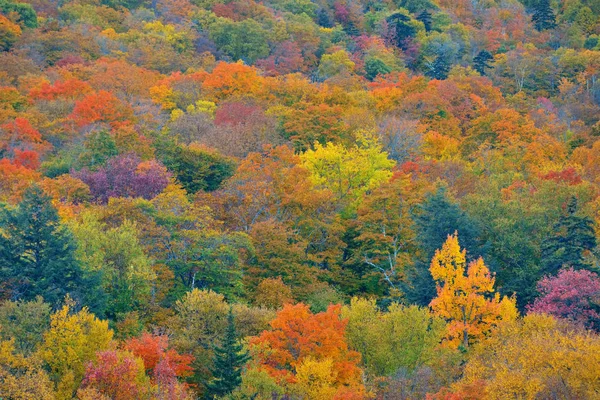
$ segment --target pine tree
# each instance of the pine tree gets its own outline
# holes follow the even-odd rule
[[[532,16],[532,21],[535,27],[539,31],[553,29],[557,26],[555,16],[550,4],[550,0],[540,0],[534,8],[534,12]]]
[[[436,56],[433,62],[428,64],[428,71],[426,71],[426,75],[433,79],[442,80],[447,78],[451,68],[451,64],[450,64],[445,56],[441,54]]]
[[[238,337],[234,322],[234,318],[232,308],[230,307],[228,318],[228,323],[224,339],[221,344],[221,346],[214,349],[213,367],[211,371],[213,375],[213,380],[207,386],[210,399],[216,396],[223,396],[230,393],[241,384],[241,377],[242,367],[251,357],[243,350],[243,346],[238,341]]]
[[[541,264],[543,273],[554,275],[563,267],[570,267],[576,269],[590,269],[590,264],[586,262],[584,257],[586,252],[590,251],[596,247],[597,243],[594,231],[594,226],[593,222],[589,217],[577,215],[578,206],[577,197],[572,197],[567,206],[566,213],[561,216],[559,220],[554,226],[555,235],[546,239],[542,244],[542,255]]]
[[[84,302],[94,311],[99,312],[103,307],[103,299],[99,287],[100,280],[98,274],[85,274],[75,256],[76,244],[70,232],[61,226],[57,211],[52,205],[51,200],[38,186],[33,186],[26,191],[20,204],[14,209],[3,207],[0,211],[0,229],[4,232],[0,237],[0,281],[5,282],[12,299],[32,300],[41,295],[47,303],[56,305],[67,295]]]
[[[473,66],[476,71],[478,71],[480,75],[485,76],[485,68],[492,68],[492,65],[489,64],[489,61],[493,60],[492,54],[486,50],[482,50],[473,58]]]
[[[479,225],[456,204],[449,199],[445,188],[440,187],[436,192],[428,196],[420,207],[415,218],[418,245],[421,251],[421,256],[415,263],[412,269],[408,271],[408,284],[404,289],[409,302],[427,306],[436,293],[435,285],[429,270],[430,261],[436,250],[442,247],[448,236],[457,231],[461,238],[462,243],[468,248],[467,261],[472,261],[479,257],[485,257],[487,253],[487,245],[480,240],[481,232]]]
[[[432,28],[432,15],[428,10],[424,10],[415,18],[419,21],[423,23],[425,28],[426,32],[430,32]]]

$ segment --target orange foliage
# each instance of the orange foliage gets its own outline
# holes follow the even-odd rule
[[[358,366],[360,359],[360,354],[349,349],[345,338],[346,320],[341,319],[341,305],[331,305],[326,312],[312,314],[307,305],[301,303],[296,305],[285,305],[274,320],[270,323],[272,330],[262,332],[260,336],[251,339],[251,345],[257,353],[257,362],[268,371],[270,375],[282,382],[286,381],[290,383],[295,382],[295,371],[307,358],[317,360],[331,359],[333,363],[333,370],[335,374],[335,383],[340,386],[362,388],[361,371]]]
[[[119,126],[132,117],[132,110],[111,93],[106,91],[98,91],[100,92],[90,94],[76,103],[70,118],[75,122],[76,126],[80,128],[86,125],[99,122],[109,123],[114,127]]]

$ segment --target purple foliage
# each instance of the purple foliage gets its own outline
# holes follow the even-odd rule
[[[170,174],[164,166],[156,161],[148,161],[142,162],[138,156],[132,153],[112,157],[105,165],[96,171],[91,171],[86,168],[71,174],[80,179],[89,186],[93,197],[103,203],[107,203],[110,197],[141,197],[147,199],[151,199],[160,193],[169,184]]]
[[[600,320],[600,315],[598,312],[598,308],[600,297],[600,277],[595,273],[585,270],[564,269],[560,271],[556,277],[546,277],[538,282],[538,291],[542,294],[533,304],[528,307],[529,312],[544,313],[549,314],[559,318],[567,319],[582,324],[587,327],[594,327]]]

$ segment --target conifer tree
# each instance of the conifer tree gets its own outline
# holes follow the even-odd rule
[[[489,51],[485,50],[481,50],[473,59],[473,67],[480,75],[485,76],[485,69],[488,68],[488,69],[492,67],[489,63],[489,61],[493,60],[493,56]]]
[[[9,296],[14,299],[32,300],[41,295],[46,302],[54,305],[61,301],[68,293],[74,298],[82,301],[96,312],[101,311],[103,300],[101,292],[98,290],[100,281],[95,274],[84,272],[75,256],[76,244],[70,232],[61,226],[57,211],[52,205],[51,199],[38,186],[33,186],[26,191],[20,204],[14,209],[3,207],[0,211],[0,228],[4,233],[0,237],[0,280],[8,286]]]
[[[566,213],[561,216],[559,220],[554,226],[555,235],[546,239],[542,244],[542,260],[541,258],[542,272],[545,274],[555,275],[560,268],[567,266],[576,269],[588,269],[591,265],[585,261],[584,257],[586,252],[590,251],[596,247],[597,243],[594,231],[594,226],[593,222],[589,217],[577,215],[578,206],[577,197],[572,197],[567,206]]]
[[[432,28],[432,14],[428,10],[424,10],[415,18],[419,21],[423,23],[426,31],[430,32]]]
[[[532,21],[535,27],[539,31],[553,29],[557,26],[555,16],[550,4],[550,0],[540,0],[534,8],[534,12],[532,16]]]
[[[228,323],[224,338],[220,346],[214,349],[213,367],[211,371],[213,375],[213,380],[207,386],[210,398],[226,395],[230,393],[241,384],[241,377],[242,367],[250,358],[247,352],[243,351],[243,347],[238,341],[238,335],[235,326],[232,308],[230,306],[228,317]]]

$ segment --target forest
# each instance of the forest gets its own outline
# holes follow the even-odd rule
[[[600,0],[0,0],[0,400],[490,400],[600,399]]]

